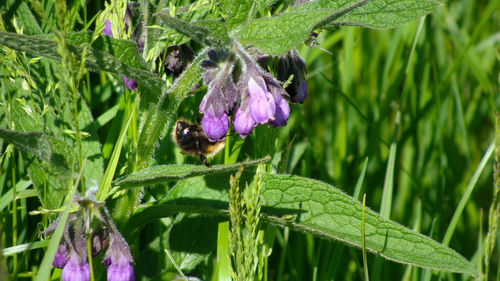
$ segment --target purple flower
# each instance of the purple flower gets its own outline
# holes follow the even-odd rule
[[[275,127],[280,127],[286,125],[289,116],[290,110],[290,108],[286,100],[282,98],[282,96],[278,93],[274,95],[274,98],[276,102],[276,110],[275,119],[272,121],[269,122]]]
[[[90,271],[89,264],[84,260],[79,257],[77,253],[73,252],[70,255],[69,259],[62,271],[61,278],[62,281],[90,281]]]
[[[276,106],[272,94],[268,91],[264,81],[260,79],[262,81],[260,85],[257,83],[253,77],[250,77],[248,84],[248,92],[250,97],[249,102],[249,106],[250,114],[254,121],[261,124],[264,124],[271,120],[274,120],[276,110]]]
[[[117,260],[113,261],[111,258],[111,262],[107,268],[107,281],[134,281],[135,277],[132,265],[124,255],[119,255]]]
[[[202,128],[209,140],[213,142],[220,140],[224,138],[229,128],[229,121],[228,117],[226,113],[222,111],[218,116],[214,112],[211,106],[205,113],[202,120]]]
[[[58,249],[54,258],[53,262],[53,266],[61,269],[65,266],[67,259],[66,261],[67,255],[67,247],[65,243],[61,243],[58,247]]]
[[[137,90],[138,84],[134,79],[130,79],[124,76],[120,76],[122,77],[122,80],[126,88],[131,90],[133,91]]]
[[[233,122],[233,126],[236,132],[240,134],[241,138],[245,138],[253,129],[256,125],[256,123],[251,116],[249,110],[248,105],[246,106],[241,106],[237,109],[232,122]]]
[[[113,37],[112,29],[110,20],[108,19],[106,19],[106,23],[104,28],[102,32],[105,36],[106,35],[110,37]]]
[[[129,250],[128,245],[125,241],[120,235],[116,233],[112,233],[110,236],[110,245],[103,261],[107,269],[107,281],[133,281],[135,277],[132,265],[131,264],[133,261]]]

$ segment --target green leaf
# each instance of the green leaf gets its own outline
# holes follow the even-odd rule
[[[97,40],[96,47],[84,47],[69,44],[68,47],[70,51],[79,56],[83,53],[85,48],[87,48],[87,54],[85,64],[86,67],[94,71],[105,71],[122,75],[136,80],[144,93],[155,96],[157,102],[159,92],[164,84],[164,82],[148,70],[143,68],[144,64],[139,57],[134,41],[121,40],[103,36],[103,38]],[[42,56],[50,59],[61,60],[57,50],[57,43],[52,40],[45,39],[46,37],[29,36],[0,31],[0,44],[4,45],[15,50],[25,52],[30,55],[35,56]],[[85,43],[89,35],[86,33],[79,33],[68,36],[68,41],[75,43]],[[115,53],[118,57],[113,56]]]
[[[235,30],[243,24],[253,19],[257,10],[257,6],[259,1],[247,0],[242,0],[240,1],[233,1],[228,17],[226,20],[226,25],[229,30]]]
[[[361,220],[362,204],[337,188],[319,181],[291,175],[282,175],[262,174],[264,186],[261,194],[263,221],[280,226],[286,226],[292,229],[331,240],[338,240],[355,247],[361,247]],[[366,249],[371,252],[393,261],[441,271],[464,273],[473,276],[478,276],[474,265],[453,250],[426,236],[381,216],[370,209],[365,209],[365,227]],[[229,173],[190,178],[179,182],[159,204],[145,205],[139,208],[127,225],[127,232],[132,233],[133,229],[152,219],[167,216],[172,213],[180,211],[222,216],[227,216],[228,185]],[[244,173],[244,180],[250,181],[252,174]]]
[[[73,149],[64,142],[40,132],[19,132],[6,129],[0,128],[0,137],[22,151],[27,152],[36,157],[44,163],[43,167],[52,174],[64,177],[70,177],[77,168],[77,163],[76,156]]]
[[[216,46],[221,47],[229,45],[229,40],[226,29],[224,24],[220,22],[206,20],[192,23],[186,22],[176,18],[172,17],[166,12],[162,12],[155,14],[163,20],[166,25],[180,33],[206,46]]]
[[[371,28],[384,29],[393,28],[410,22],[429,13],[440,5],[442,5],[438,2],[433,0],[371,0],[366,4],[334,20],[331,24],[338,25],[352,25]]]
[[[113,185],[115,186],[125,187],[134,187],[152,185],[185,178],[208,174],[212,174],[228,172],[232,172],[238,170],[241,165],[248,166],[254,166],[269,161],[271,157],[266,157],[261,159],[248,161],[231,165],[215,165],[209,168],[204,165],[190,165],[186,164],[170,165],[162,165],[150,167],[140,170],[115,181]]]
[[[309,2],[292,7],[288,12],[280,14],[276,16],[260,18],[251,22],[234,35],[244,46],[254,46],[263,52],[268,54],[279,55],[284,53],[306,40],[312,31],[328,22],[332,19],[366,3],[366,0],[356,1],[324,1]]]
[[[38,249],[47,247],[49,244],[49,240],[41,240],[43,241],[38,241],[30,243],[18,245],[6,248],[1,251],[1,255],[8,256],[13,255],[17,253],[21,253],[25,251]]]
[[[234,35],[245,46],[254,46],[266,53],[276,55],[282,54],[306,40],[312,31],[329,25],[355,25],[374,28],[390,28],[407,23],[429,13],[440,4],[436,1],[430,0],[373,0],[369,1],[363,0],[359,1],[347,0],[339,1],[324,0],[320,1],[313,1],[291,7],[289,11],[272,17],[260,18],[251,22]]]

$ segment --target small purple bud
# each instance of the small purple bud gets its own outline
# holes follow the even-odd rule
[[[224,112],[218,117],[214,114],[213,110],[208,110],[204,115],[202,121],[202,128],[204,132],[210,141],[214,142],[220,140],[224,138],[228,130],[229,126],[229,122],[227,114]]]
[[[201,66],[206,69],[211,68],[215,68],[217,66],[216,62],[215,62],[211,60],[204,60],[201,62]]]
[[[256,81],[251,77],[248,82],[248,92],[250,96],[249,102],[249,106],[250,114],[254,121],[261,124],[265,124],[269,121],[274,119],[276,108],[275,102],[272,95],[268,90],[263,80],[260,86]]]
[[[126,257],[122,255],[120,255],[118,259],[118,260],[113,263],[111,263],[107,269],[107,281],[134,281],[135,277],[132,265],[130,263]]]
[[[131,90],[133,91],[137,90],[138,84],[134,79],[130,79],[124,76],[122,76],[122,80],[126,88]]]
[[[102,32],[105,36],[106,35],[110,37],[113,37],[111,23],[109,19],[106,19],[106,23],[104,28]]]
[[[216,51],[214,50],[209,50],[207,53],[208,56],[210,60],[215,61],[216,61],[220,58],[219,57]]]
[[[58,246],[58,249],[54,258],[53,262],[53,266],[61,269],[65,266],[66,262],[67,252],[67,248],[66,244],[63,243]]]
[[[248,106],[245,107],[241,106],[236,110],[236,112],[233,119],[233,126],[236,132],[240,134],[241,138],[245,138],[253,129],[256,125],[256,122],[251,118]]]
[[[80,259],[76,253],[71,253],[68,261],[64,267],[62,271],[61,278],[62,281],[90,281],[90,269],[89,265],[86,261],[80,262],[79,259]]]
[[[281,97],[277,99],[275,95],[275,99],[278,100],[278,101],[276,105],[276,109],[275,120],[271,121],[270,123],[275,127],[280,127],[286,125],[290,112],[290,108],[286,100]]]

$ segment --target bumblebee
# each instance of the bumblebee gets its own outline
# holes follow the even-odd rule
[[[199,123],[193,124],[187,121],[183,120],[178,120],[175,125],[172,135],[173,139],[177,146],[181,149],[182,153],[187,154],[194,156],[198,156],[201,161],[208,167],[211,167],[206,159],[212,157],[222,150],[225,144],[224,140],[213,142],[210,141],[203,131]]]

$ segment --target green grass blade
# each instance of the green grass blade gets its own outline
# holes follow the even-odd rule
[[[448,245],[452,237],[456,227],[458,223],[458,221],[461,216],[466,204],[470,198],[471,195],[478,181],[480,176],[486,165],[489,160],[494,153],[494,140],[490,145],[485,153],[482,158],[479,164],[469,182],[462,196],[445,233],[443,240],[443,244]]]
[[[116,170],[120,156],[121,152],[122,145],[124,140],[127,135],[127,131],[135,112],[139,99],[138,96],[134,103],[133,108],[128,118],[121,131],[118,139],[116,143],[111,156],[98,190],[96,195],[96,199],[100,201],[104,201],[109,194],[110,186]]]

